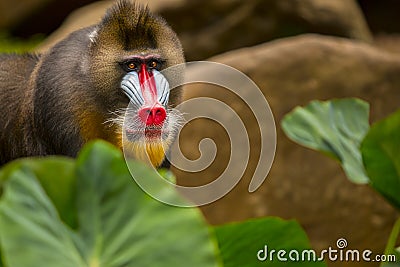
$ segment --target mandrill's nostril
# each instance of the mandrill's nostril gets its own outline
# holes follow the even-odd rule
[[[147,107],[140,110],[139,111],[139,116],[143,123],[144,122],[147,126],[152,125],[159,125],[163,124],[166,118],[166,111],[164,107]]]

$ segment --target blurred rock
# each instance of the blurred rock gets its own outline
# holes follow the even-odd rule
[[[389,52],[396,53],[400,53],[400,34],[379,34],[375,36],[374,41],[374,45]]]
[[[5,31],[13,36],[25,38],[31,37],[34,35],[41,35],[45,36],[50,34],[58,28],[69,14],[74,10],[95,1],[96,0],[23,0],[19,1],[1,0],[0,3],[0,31]]]
[[[0,30],[2,30],[13,27],[18,24],[25,19],[34,12],[45,6],[47,4],[53,0],[18,0],[17,2],[14,0],[0,0]]]
[[[51,47],[56,43],[63,39],[70,33],[81,28],[89,26],[98,23],[105,14],[107,9],[113,5],[114,1],[106,0],[95,2],[78,9],[73,12],[65,19],[64,23],[41,44],[37,49],[39,51],[44,51]],[[155,1],[141,0],[136,0],[136,2],[143,5],[147,5],[150,9],[156,12],[166,7],[174,8],[175,6],[179,5],[182,0]]]
[[[374,0],[357,0],[362,10],[365,15],[367,22],[371,30],[374,34],[387,33],[400,33],[399,13],[400,7],[400,1],[396,0],[382,0],[378,1]]]
[[[247,106],[238,97],[226,90],[205,84],[192,85],[186,88],[185,100],[202,96],[221,100],[234,109],[242,119],[247,128],[251,145],[251,153],[249,165],[241,181],[228,195],[216,202],[202,208],[208,220],[215,224],[241,220],[251,217],[270,215],[297,219],[305,228],[314,246],[318,249],[325,249],[330,246],[335,247],[337,238],[346,238],[351,248],[370,249],[376,253],[382,253],[397,213],[379,195],[366,185],[355,185],[346,179],[338,164],[329,158],[289,141],[280,128],[280,120],[297,105],[305,105],[310,101],[316,99],[323,100],[346,97],[359,97],[368,101],[371,105],[371,120],[375,121],[384,117],[399,108],[400,98],[400,55],[386,53],[364,43],[339,38],[315,35],[303,35],[229,52],[210,59],[234,67],[248,75],[259,87],[268,101],[274,114],[277,126],[278,141],[275,160],[268,178],[259,190],[252,194],[248,193],[247,189],[258,160],[260,139],[255,119]],[[191,173],[173,169],[182,185],[196,185],[205,184],[217,178],[223,171],[229,159],[230,151],[230,142],[223,128],[210,120],[199,119],[186,125],[179,140],[182,151],[190,158],[195,159],[200,156],[197,146],[201,140],[207,137],[212,138],[220,150],[211,166],[204,171]],[[329,266],[365,266],[365,263],[352,263],[336,262]]]
[[[181,40],[188,60],[194,60],[203,59],[232,49],[259,44],[276,38],[312,32],[345,37],[370,42],[372,38],[361,12],[354,0],[257,0],[243,1],[235,0],[231,1],[221,0],[217,1],[205,0],[184,0],[152,1],[140,0],[142,4],[148,3],[150,9],[162,15],[179,35]],[[43,50],[50,46],[61,37],[74,30],[92,24],[103,15],[110,2],[106,0],[102,3],[95,3],[73,13],[59,30],[43,45]]]
[[[112,5],[112,1],[100,1],[93,3],[79,9],[70,14],[59,28],[54,32],[42,43],[36,49],[38,52],[45,51],[51,47],[58,42],[65,38],[68,34],[81,28],[96,24],[104,15],[106,10]]]
[[[227,1],[223,0],[217,1],[208,0],[204,1],[186,0],[180,8],[168,9],[159,11],[179,34],[187,55],[188,60],[194,60],[203,59],[222,52],[237,48],[259,44],[277,38],[305,33],[318,33],[346,37],[370,42],[372,38],[363,16],[356,2],[352,0],[275,0]]]

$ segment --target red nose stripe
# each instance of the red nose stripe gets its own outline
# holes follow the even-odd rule
[[[147,70],[146,65],[142,64],[138,75],[139,77],[139,81],[142,93],[145,103],[145,105],[150,106],[154,106],[157,102],[157,90],[154,77],[152,72]]]
[[[156,83],[152,72],[147,69],[145,64],[142,64],[139,73],[139,81],[143,97],[145,102],[143,106],[139,111],[139,116],[142,121],[148,126],[153,125],[162,125],[166,118],[166,111],[164,107],[158,102]]]

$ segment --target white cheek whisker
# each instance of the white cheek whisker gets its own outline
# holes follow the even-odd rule
[[[136,118],[137,116],[137,110],[133,109],[128,107],[129,108],[125,108],[119,109],[115,111],[109,111],[110,116],[111,117],[102,123],[105,124],[109,124],[109,126],[116,125],[117,125],[123,128],[126,123],[126,119],[124,118]],[[136,120],[132,125],[139,125]]]
[[[147,142],[145,132],[148,126],[145,125],[138,115],[138,110],[130,106],[127,108],[121,109],[114,111],[109,111],[110,118],[103,123],[105,124],[116,125],[120,127],[119,131],[122,130],[121,134],[125,134],[129,141],[142,142],[144,144]],[[174,140],[185,123],[184,114],[178,110],[174,108],[168,108],[167,113],[167,117],[162,127],[162,133],[161,138],[166,144],[170,144]]]
[[[175,138],[181,128],[182,128],[186,121],[184,118],[183,113],[178,110],[174,108],[170,108],[169,107],[168,112],[167,122],[163,127],[166,131],[170,133],[170,138]]]

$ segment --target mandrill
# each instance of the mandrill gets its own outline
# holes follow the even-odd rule
[[[149,162],[158,168],[163,162],[168,148],[176,136],[182,115],[175,109],[181,98],[181,89],[170,90],[168,80],[183,77],[179,72],[169,76],[162,73],[162,69],[185,62],[181,45],[176,35],[163,19],[151,13],[147,9],[125,0],[121,0],[109,9],[100,23],[74,32],[42,55],[0,55],[0,106],[3,114],[0,118],[0,165],[19,157],[61,154],[74,157],[87,141],[99,138],[109,141],[140,160]]]

